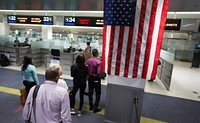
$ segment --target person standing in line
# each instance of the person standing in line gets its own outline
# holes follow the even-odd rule
[[[63,78],[60,77],[57,83],[57,85],[64,88],[68,91],[68,86],[66,82]],[[49,66],[53,66],[53,65],[59,68],[59,76],[63,75],[62,74],[62,69],[60,65],[58,64],[54,64]]]
[[[97,49],[93,49],[92,52],[93,57],[89,58],[86,63],[87,63],[89,74],[88,83],[89,81],[89,106],[90,106],[89,110],[93,111],[93,113],[100,112],[101,110],[102,109],[98,107],[99,105],[101,93],[101,81],[100,77],[101,71],[101,61],[97,58],[99,54]],[[94,89],[96,92],[96,99],[94,105],[93,102],[93,93]]]
[[[26,37],[25,40],[23,44],[23,46],[30,46],[29,41],[28,37],[27,39]]]
[[[32,58],[28,56],[25,56],[24,59],[23,64],[21,68],[21,70],[23,77],[23,83],[26,89],[26,99],[27,97],[29,92],[31,88],[35,85],[39,85],[38,77],[37,74],[36,69],[34,65],[32,65]]]
[[[57,85],[66,89],[67,90],[68,90],[68,86],[66,82],[63,78],[60,78],[58,81]]]
[[[85,65],[86,63],[86,62],[91,56],[92,58],[92,54],[89,47],[86,47],[84,51],[82,53],[85,59]],[[85,91],[87,91],[83,94],[88,95],[89,95],[88,88],[87,89],[88,85],[89,84],[86,84],[86,87]]]
[[[79,93],[80,99],[80,103],[79,107],[78,116],[81,116],[82,114],[82,107],[84,103],[84,94],[86,87],[86,80],[88,73],[88,69],[85,64],[85,60],[84,56],[80,54],[80,55],[77,56],[76,60],[76,64],[72,65],[71,68],[71,75],[73,78],[73,84],[72,97],[71,114],[75,115],[75,108],[74,110],[75,102],[75,96],[78,90],[79,90],[80,94]]]
[[[86,42],[86,48],[87,48],[90,53],[91,51],[91,49],[90,42]]]
[[[85,59],[85,62],[92,56],[92,52],[91,54],[90,49],[89,47],[86,47],[84,51],[82,53]]]
[[[18,37],[16,37],[16,39],[14,41],[14,47],[18,47],[20,43],[18,39]]]
[[[40,87],[38,91],[37,96],[35,100],[35,107],[32,107],[32,99],[34,90],[36,86],[32,88],[31,89],[29,95],[28,95],[26,103],[23,110],[23,117],[26,122],[29,118],[30,116],[30,122],[33,123],[69,123],[73,122],[71,120],[70,107],[69,96],[68,92],[64,88],[57,85],[57,83],[60,77],[59,70],[60,72],[60,68],[58,66],[54,65],[48,68],[45,73],[45,79],[46,79],[44,83],[40,85]]]

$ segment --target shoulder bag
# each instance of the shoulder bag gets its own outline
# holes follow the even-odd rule
[[[29,120],[31,119],[31,114],[33,108],[34,118],[35,120],[35,111],[36,105],[35,100],[37,96],[38,91],[40,87],[40,85],[36,85],[36,86],[33,93],[32,105],[30,110],[30,114],[27,122],[26,120],[25,123],[33,123]]]

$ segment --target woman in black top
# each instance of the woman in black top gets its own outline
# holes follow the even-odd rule
[[[83,103],[84,103],[84,94],[86,87],[86,80],[88,73],[88,69],[85,64],[85,60],[84,56],[80,54],[80,55],[77,56],[76,60],[76,64],[72,65],[71,68],[71,75],[73,78],[73,86],[72,95],[71,99],[72,97],[71,108],[71,114],[75,114],[75,108],[74,110],[75,100],[75,96],[78,90],[80,90],[80,103],[79,107],[78,116],[81,116]]]

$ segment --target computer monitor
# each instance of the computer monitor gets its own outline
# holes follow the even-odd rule
[[[200,49],[200,44],[195,44],[195,49]]]
[[[51,55],[54,56],[60,56],[60,50],[58,49],[51,49]]]

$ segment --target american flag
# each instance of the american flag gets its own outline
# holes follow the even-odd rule
[[[160,55],[160,52],[164,30],[168,7],[169,0],[104,0],[104,24],[103,35],[102,58],[102,70],[109,75],[114,75],[126,77],[130,78],[134,78],[155,79]]]

